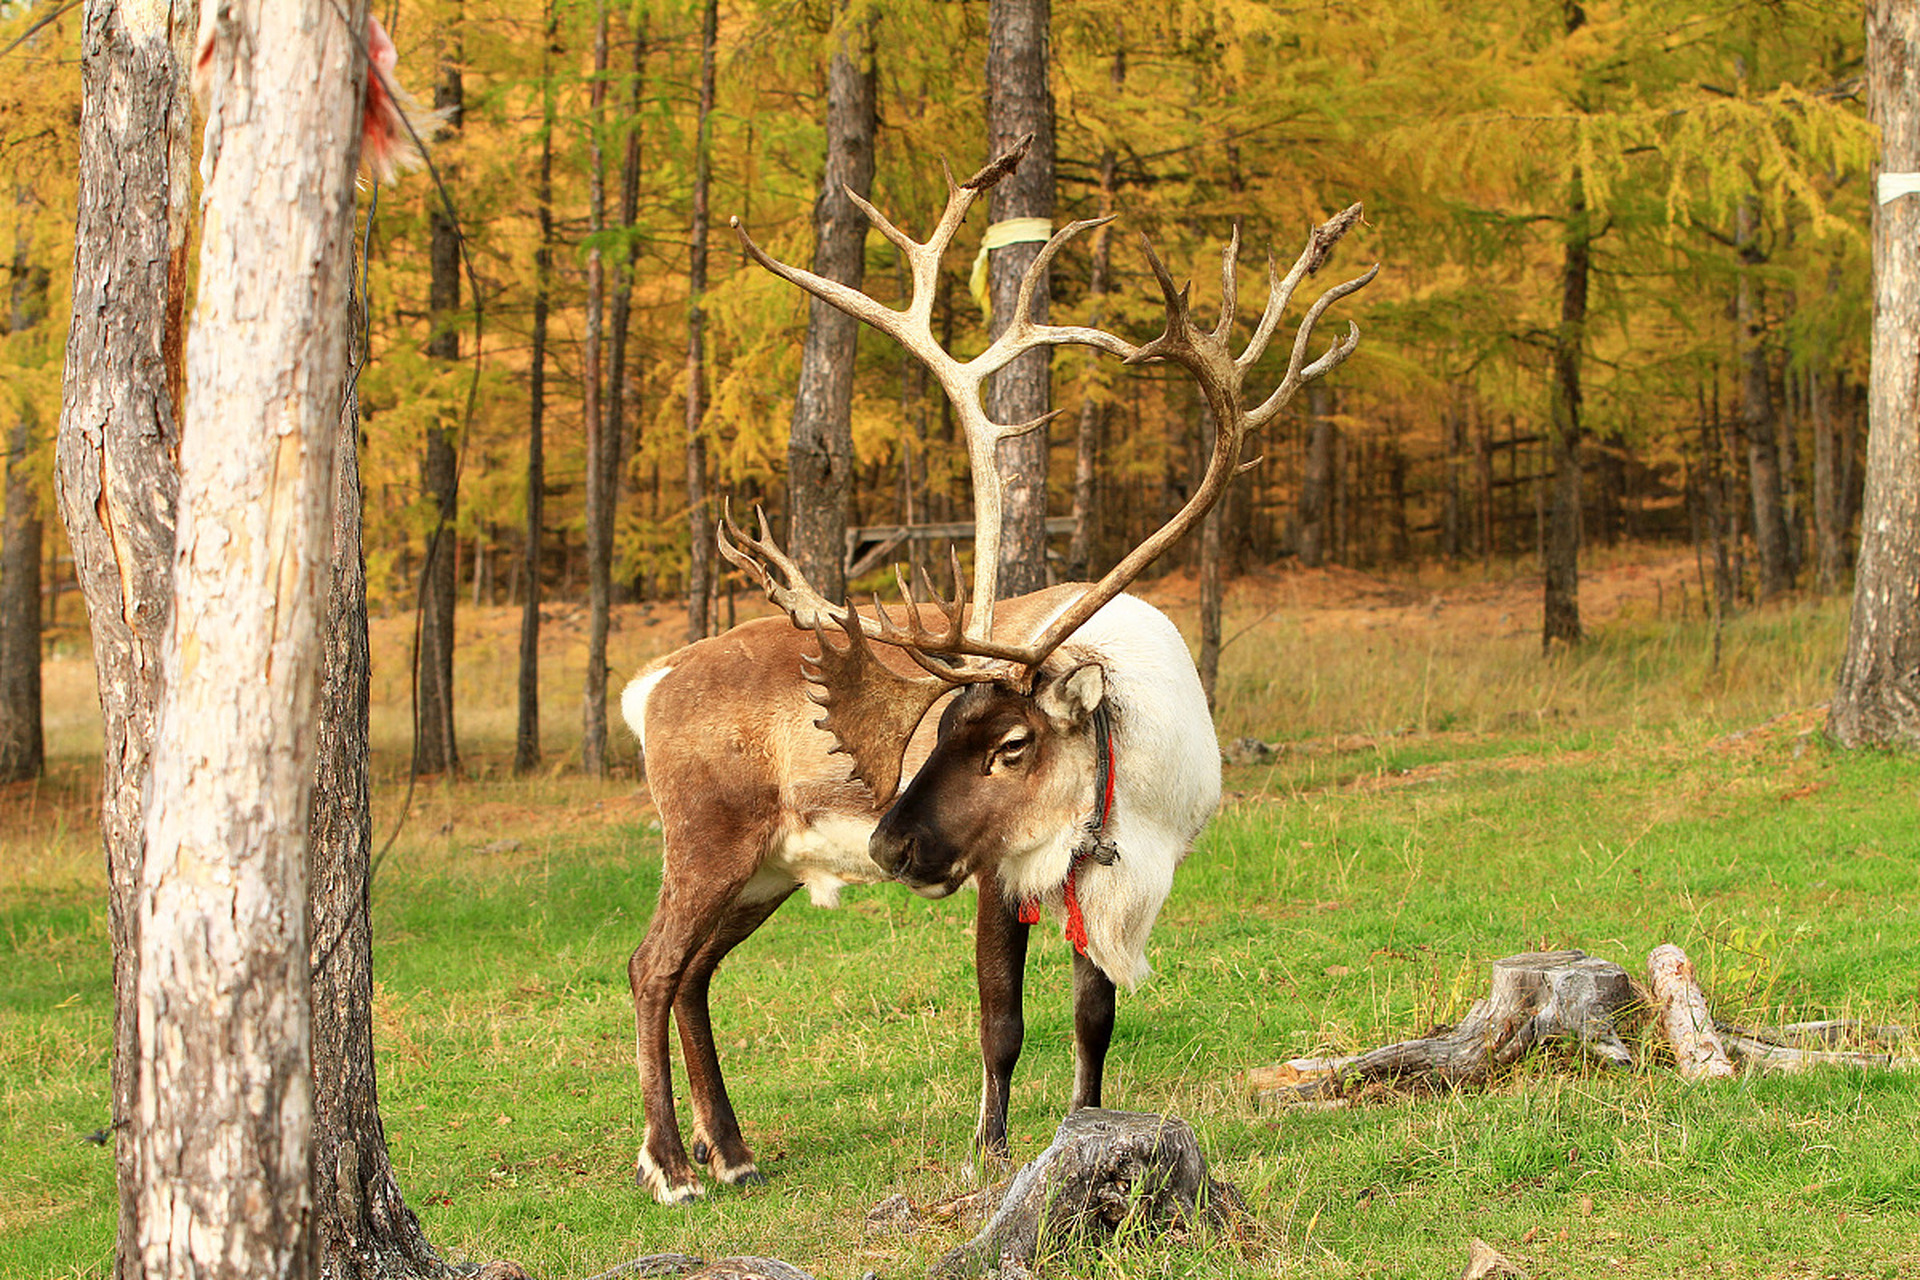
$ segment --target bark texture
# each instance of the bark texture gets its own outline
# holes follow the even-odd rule
[[[148,1276],[301,1277],[311,1275],[311,1102],[306,867],[321,610],[332,525],[334,445],[346,356],[348,287],[366,10],[255,1],[226,7],[212,20],[204,154],[206,220],[187,373],[173,615],[164,653],[167,676],[155,745],[139,910],[141,1259]]]
[[[58,497],[90,623],[103,725],[101,828],[106,860],[115,999],[111,1089],[119,1213],[114,1271],[119,1280],[137,1275],[141,1172],[133,1128],[138,1110],[136,988],[140,931],[135,906],[143,863],[145,806],[164,637],[172,603],[171,580],[178,484],[177,468],[192,153],[187,72],[195,29],[191,6],[123,6],[112,0],[87,0],[82,37],[82,100],[74,286],[56,454]]]
[[[1920,196],[1906,195],[1876,207],[1873,236],[1874,312],[1870,417],[1861,537],[1847,647],[1829,717],[1828,729],[1842,744],[1920,747],[1920,562],[1920,238]],[[1870,112],[1882,131],[1882,172],[1920,171],[1920,9],[1892,0],[1874,0],[1867,22]]]
[[[449,1272],[428,1245],[394,1178],[378,1106],[372,1035],[372,963],[369,866],[372,832],[369,802],[368,746],[370,669],[358,447],[358,404],[350,371],[336,439],[330,586],[325,619],[309,840],[310,964],[312,1027],[314,1233],[319,1275],[330,1280],[390,1280],[395,1277],[440,1276]]]
[[[788,456],[789,524],[787,547],[805,576],[827,600],[838,601],[845,597],[845,537],[856,466],[851,427],[851,411],[859,321],[816,296],[811,301],[792,418]],[[847,193],[870,198],[875,165],[876,87],[871,24],[862,22],[848,31],[846,0],[834,6],[843,29],[828,68],[826,161],[814,215],[816,246],[812,269],[816,274],[858,290],[863,287],[867,221]]]
[[[1019,217],[1053,218],[1055,195],[1054,105],[1050,85],[1050,0],[991,0],[988,15],[987,98],[988,159],[999,157],[1030,133],[1034,141],[1019,167],[992,187],[989,208],[992,222]],[[999,592],[1003,599],[1047,586],[1046,539],[1048,432],[1045,426],[998,444],[995,464],[1006,486],[1001,525]],[[992,378],[984,398],[985,410],[995,422],[1009,424],[1037,421],[1050,411],[1051,346],[1040,346],[1017,357]],[[1013,315],[1021,279],[1044,245],[1023,241],[993,250],[989,258],[990,340],[998,337]],[[1044,275],[1035,287],[1030,315],[1038,323],[1049,319],[1049,283]]]

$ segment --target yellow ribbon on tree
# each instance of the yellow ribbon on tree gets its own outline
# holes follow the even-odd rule
[[[1053,232],[1050,219],[1042,217],[1017,217],[993,223],[987,229],[970,275],[969,291],[986,318],[991,320],[991,307],[988,289],[988,269],[989,253],[994,249],[1017,243],[1049,241]]]

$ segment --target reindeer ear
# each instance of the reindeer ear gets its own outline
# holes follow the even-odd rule
[[[1043,682],[1035,696],[1035,705],[1052,720],[1074,726],[1084,723],[1106,696],[1104,670],[1096,663],[1088,662]]]

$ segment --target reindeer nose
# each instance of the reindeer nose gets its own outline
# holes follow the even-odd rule
[[[890,877],[897,878],[902,868],[907,865],[913,852],[914,842],[911,836],[898,834],[881,827],[870,838],[869,851],[870,859]]]

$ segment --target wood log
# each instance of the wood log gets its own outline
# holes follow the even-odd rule
[[[1853,1024],[1832,1022],[1795,1024],[1783,1028],[1754,1031],[1715,1021],[1719,1038],[1730,1056],[1765,1073],[1796,1074],[1815,1067],[1830,1066],[1887,1069],[1909,1069],[1920,1065],[1920,1057],[1883,1050],[1812,1048],[1779,1042],[1786,1039],[1816,1040],[1829,1045],[1843,1043],[1849,1032],[1857,1030],[1867,1041],[1903,1043],[1905,1030],[1897,1027],[1857,1027]]]
[[[1674,1053],[1678,1070],[1688,1081],[1730,1077],[1735,1071],[1721,1042],[1704,995],[1697,982],[1691,962],[1680,947],[1669,943],[1656,947],[1648,957],[1649,984],[1654,1009]]]
[[[1358,1055],[1332,1059],[1301,1059],[1246,1074],[1243,1081],[1260,1103],[1336,1102],[1369,1082],[1418,1080],[1454,1084],[1481,1081],[1547,1041],[1568,1040],[1607,1065],[1631,1066],[1632,1054],[1619,1035],[1615,1020],[1640,1002],[1632,980],[1620,966],[1575,950],[1517,954],[1493,962],[1490,996],[1477,1001],[1458,1025]]]
[[[1192,1128],[1178,1118],[1086,1108],[1068,1115],[1048,1148],[1016,1174],[990,1220],[973,1240],[948,1252],[933,1269],[935,1277],[993,1276],[1005,1280],[1022,1275],[1043,1245],[1108,1238],[1124,1223],[1154,1230],[1189,1225],[1201,1220],[1223,1221],[1239,1208],[1239,1196],[1229,1185],[1211,1180]]]

